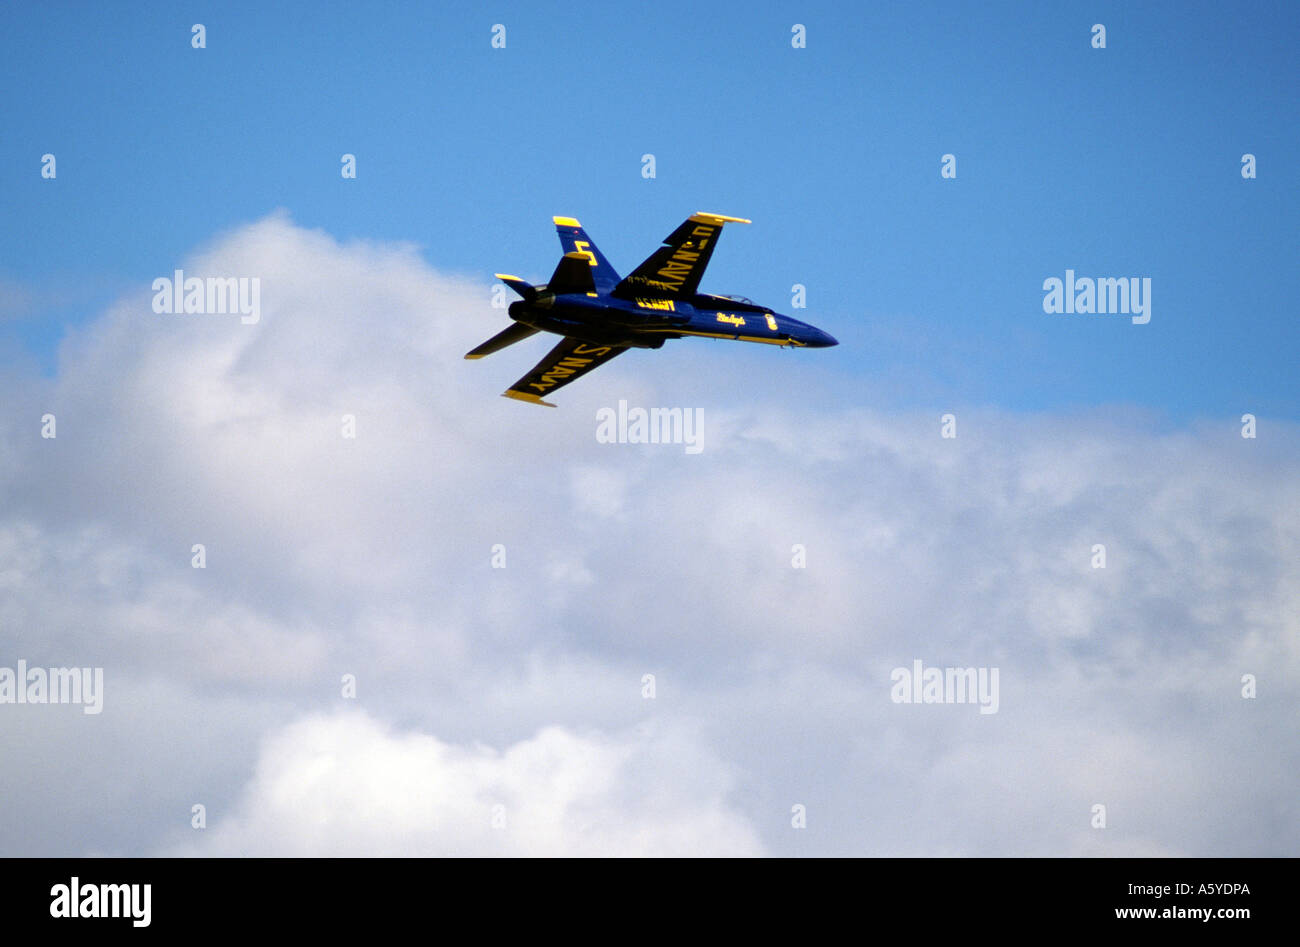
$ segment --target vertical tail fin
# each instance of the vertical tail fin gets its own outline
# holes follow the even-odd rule
[[[598,292],[608,293],[620,282],[620,277],[584,230],[578,220],[570,217],[555,216],[553,220],[565,254],[578,253],[587,259],[591,268],[592,280]]]

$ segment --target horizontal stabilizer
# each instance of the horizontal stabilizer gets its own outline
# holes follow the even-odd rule
[[[535,287],[532,286],[518,277],[506,274],[495,274],[496,278],[512,288],[523,298],[527,301],[531,301],[537,297],[538,293]]]
[[[478,346],[465,355],[465,359],[478,359],[502,349],[514,343],[530,337],[538,332],[538,329],[519,323],[512,323],[511,325]]]

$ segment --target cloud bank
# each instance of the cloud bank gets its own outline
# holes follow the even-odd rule
[[[6,373],[0,384],[0,662],[105,668],[104,713],[88,718],[72,707],[0,705],[4,854],[431,854],[1296,855],[1295,710],[1300,693],[1300,441],[1293,426],[1262,418],[1258,439],[1239,437],[1234,404],[1219,418],[1172,432],[1134,409],[1022,416],[974,405],[898,414],[851,403],[852,378],[820,375],[814,359],[690,341],[628,355],[568,389],[553,412],[496,397],[547,350],[540,340],[470,363],[461,355],[505,324],[486,281],[435,271],[414,247],[341,242],[278,214],[219,236],[191,257],[159,269],[261,279],[261,321],[244,326],[237,315],[155,315],[147,284],[66,338],[53,379]],[[1000,710],[890,702],[890,671],[919,659],[928,665],[1000,668]],[[596,410],[619,403],[702,408],[705,450],[596,442]],[[942,412],[957,413],[957,438],[940,438]],[[206,806],[207,829],[190,828],[192,805]],[[56,416],[57,437],[41,438],[43,415]],[[1241,697],[1245,674],[1257,677],[1257,697]]]

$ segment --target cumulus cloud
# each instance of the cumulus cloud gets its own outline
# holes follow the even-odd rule
[[[54,379],[3,376],[0,421],[0,660],[105,667],[105,712],[93,721],[52,708],[4,706],[2,831],[12,854],[103,852],[415,853],[1142,854],[1294,854],[1298,843],[1293,776],[1300,763],[1289,710],[1300,696],[1300,441],[1293,426],[1270,420],[1255,441],[1240,438],[1229,416],[1171,432],[1134,410],[1039,416],[957,405],[958,438],[940,439],[938,414],[853,407],[808,357],[690,340],[626,356],[564,391],[555,411],[496,397],[547,350],[537,339],[473,363],[461,355],[505,324],[485,280],[438,272],[412,247],[340,241],[276,215],[230,232],[165,271],[261,278],[262,317],[154,314],[144,285],[68,336]],[[999,666],[1000,711],[890,703],[890,670],[919,659],[932,666]],[[618,404],[701,407],[706,449],[597,443],[596,410]],[[184,840],[194,802],[212,812],[205,837]],[[482,813],[502,797],[511,832],[494,832]],[[1094,803],[1113,813],[1106,831],[1088,826]],[[1240,677],[1258,675],[1259,698],[1242,700]],[[39,437],[44,413],[57,416],[57,438]],[[342,675],[356,676],[356,700],[340,697]],[[806,806],[807,829],[791,828],[792,806]],[[1096,543],[1107,546],[1107,568],[1091,568]],[[207,568],[190,568],[195,543],[205,546]],[[806,549],[806,569],[791,566],[796,543]]]
[[[500,751],[482,745],[456,746],[421,732],[397,732],[359,713],[307,717],[269,735],[250,783],[236,810],[187,850],[206,855],[378,856],[603,856],[758,855],[763,849],[749,823],[726,807],[727,768],[689,740],[655,735],[624,740],[598,735],[584,736],[554,725]]]

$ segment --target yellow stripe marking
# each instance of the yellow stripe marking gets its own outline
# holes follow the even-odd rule
[[[657,332],[673,333],[679,335],[684,335],[770,344],[781,346],[804,347],[806,343],[791,339],[777,339],[743,335],[686,330],[673,328],[646,328],[637,330],[642,333]]]
[[[575,227],[581,227],[581,225],[577,219],[571,217],[555,216],[553,219],[554,224],[558,226]]]

